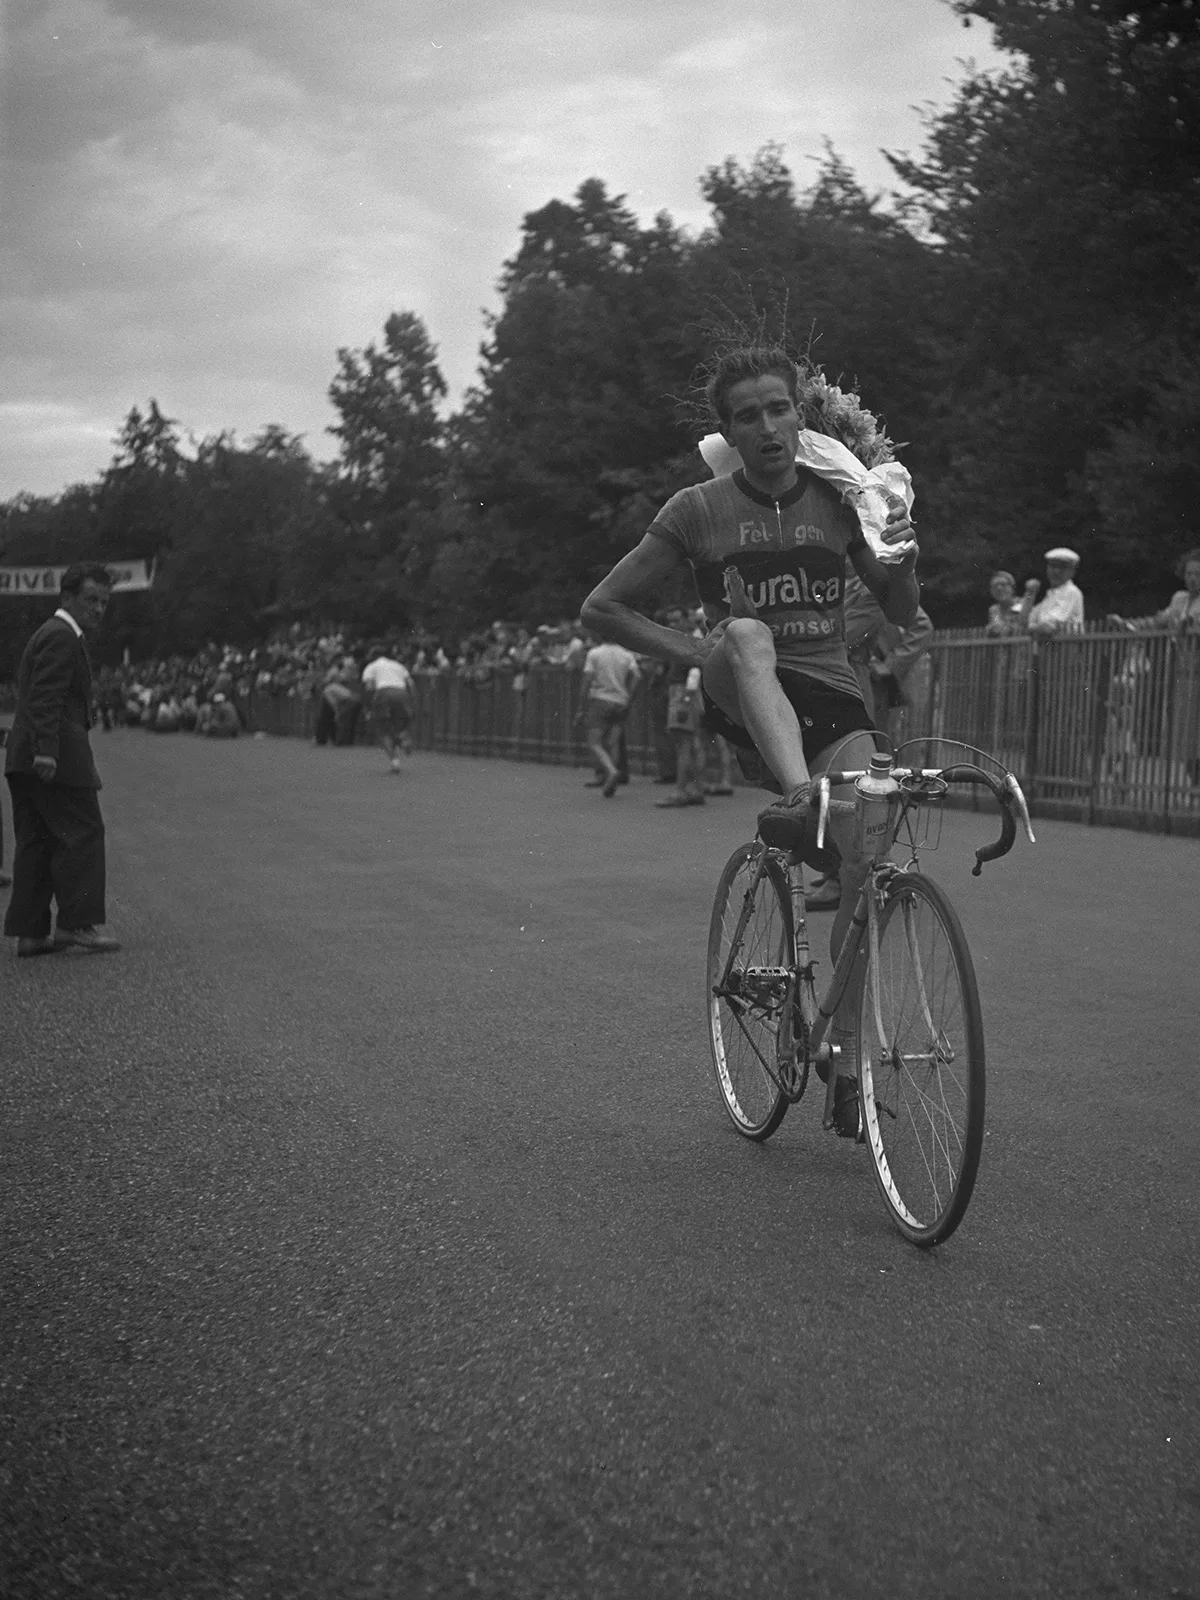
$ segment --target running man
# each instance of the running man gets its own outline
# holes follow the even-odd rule
[[[856,513],[830,484],[796,462],[801,427],[799,369],[781,346],[735,350],[718,361],[707,387],[708,402],[726,442],[740,451],[743,469],[677,492],[658,513],[643,539],[593,590],[582,612],[592,630],[637,652],[701,670],[706,726],[743,751],[758,752],[783,795],[759,815],[760,836],[769,844],[795,849],[809,865],[825,870],[837,860],[832,851],[817,852],[813,782],[839,750],[838,767],[864,769],[875,751],[873,724],[847,656],[842,611],[847,557],[892,623],[910,624],[919,602],[913,527],[901,504],[890,514],[884,542],[907,546],[902,560],[884,565],[867,544]],[[642,612],[686,564],[691,566],[710,631],[700,638],[689,637],[650,621]],[[842,862],[842,894],[831,937],[832,954],[840,950],[868,864],[854,849],[848,806],[831,806],[830,835]]]
[[[369,661],[362,673],[362,681],[378,742],[390,760],[390,771],[398,774],[401,769],[400,753],[412,754],[412,743],[408,730],[411,723],[413,704],[413,684],[411,675],[404,665],[390,656],[382,646],[372,647]]]

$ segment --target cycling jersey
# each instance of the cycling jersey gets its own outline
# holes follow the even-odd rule
[[[759,617],[772,631],[779,668],[795,668],[818,682],[860,698],[859,686],[846,656],[843,607],[847,553],[865,542],[857,515],[831,486],[806,469],[798,466],[798,483],[776,500],[752,487],[741,470],[680,491],[658,513],[648,532],[669,541],[691,563],[699,596],[710,625],[728,613],[723,574],[728,565],[738,569]]]

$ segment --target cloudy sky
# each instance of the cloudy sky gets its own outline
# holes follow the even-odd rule
[[[373,340],[391,310],[413,309],[425,318],[455,399],[471,380],[499,266],[515,249],[522,215],[597,175],[647,219],[660,209],[697,230],[708,220],[696,184],[706,166],[778,141],[801,187],[811,179],[826,136],[869,190],[891,183],[881,151],[921,148],[920,106],[949,104],[968,57],[985,67],[1001,64],[982,25],[965,30],[942,0],[742,0],[308,0],[9,0],[3,44],[3,228],[0,251],[0,500],[23,490],[51,494],[104,468],[122,416],[151,397],[197,437],[229,427],[244,437],[271,421],[303,434],[316,455],[331,455],[326,394],[339,348]]]

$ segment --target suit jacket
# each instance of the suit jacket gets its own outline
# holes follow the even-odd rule
[[[54,781],[64,786],[100,789],[101,783],[90,750],[92,679],[90,659],[85,644],[62,618],[52,617],[35,632],[23,652],[18,671],[16,712],[7,742],[5,773],[34,773],[34,756],[53,756],[58,763]]]

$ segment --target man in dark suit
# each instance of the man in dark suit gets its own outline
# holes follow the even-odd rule
[[[90,749],[92,669],[84,634],[100,625],[113,583],[104,565],[79,563],[66,568],[60,584],[60,609],[29,640],[19,664],[16,713],[7,741],[5,771],[11,794],[15,840],[12,891],[4,922],[4,934],[17,939],[17,955],[31,956],[69,949],[98,953],[120,949],[117,941],[99,931],[105,920],[105,834],[97,793],[101,786]],[[51,901],[57,901],[57,928],[50,934]]]

